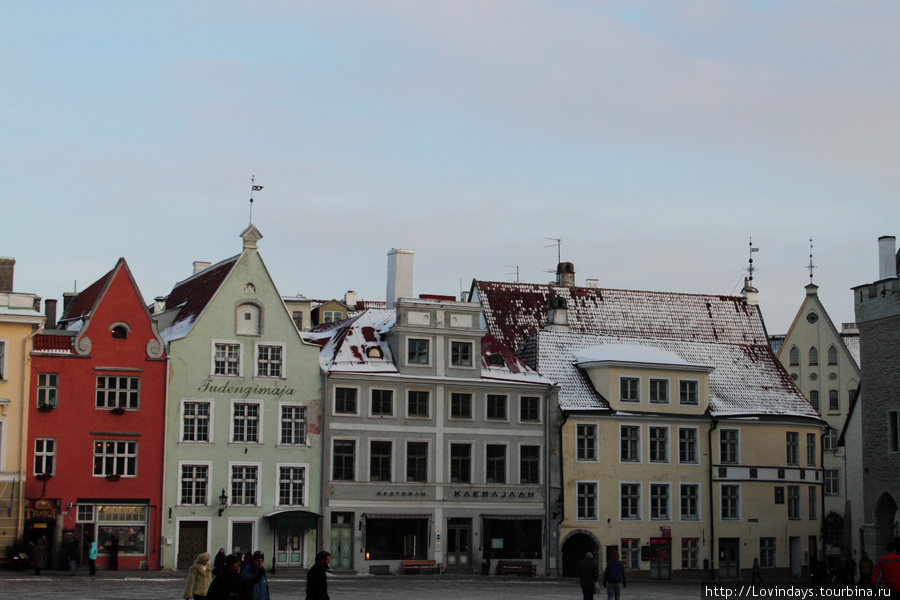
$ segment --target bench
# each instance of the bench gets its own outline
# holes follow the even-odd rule
[[[405,560],[401,561],[401,567],[406,574],[428,571],[433,574],[436,572],[441,575],[442,569],[442,564],[437,564],[435,560],[423,560]]]
[[[499,560],[497,564],[497,575],[519,575],[536,576],[536,566],[529,561],[523,560]]]

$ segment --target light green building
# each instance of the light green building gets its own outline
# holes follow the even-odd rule
[[[311,566],[319,543],[321,482],[321,398],[318,346],[303,342],[256,247],[262,236],[252,223],[242,234],[243,252],[216,264],[194,263],[194,275],[178,283],[167,297],[157,299],[154,314],[169,350],[168,385],[161,565],[166,568],[187,568],[201,551],[215,554],[220,547],[232,552],[264,551],[267,566]]]

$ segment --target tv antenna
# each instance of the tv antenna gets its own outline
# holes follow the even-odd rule
[[[553,247],[557,247],[558,257],[557,264],[561,263],[561,244],[562,238],[548,238],[550,237],[544,239],[547,240],[552,241],[556,243],[545,246],[545,248]],[[552,273],[556,273],[556,268],[546,271]]]
[[[520,283],[519,274],[519,266],[515,265],[506,265],[506,267],[515,269],[516,283]],[[505,274],[508,276],[513,275],[513,274],[514,273],[510,272]]]

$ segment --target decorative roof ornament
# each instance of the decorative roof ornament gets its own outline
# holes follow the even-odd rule
[[[747,270],[748,274],[747,282],[746,283],[748,287],[752,287],[753,273],[756,269],[753,264],[753,260],[752,256],[754,252],[759,252],[759,248],[753,247],[752,240],[752,235],[749,242],[749,262]]]
[[[249,224],[252,224],[252,211],[254,199],[252,194],[256,191],[261,191],[264,187],[260,185],[255,185],[255,175],[251,175],[251,186],[250,205]]]
[[[817,267],[813,261],[813,240],[810,236],[809,241],[810,242],[809,249],[810,247],[809,262],[805,268],[809,270],[810,285],[813,283],[813,272]]]

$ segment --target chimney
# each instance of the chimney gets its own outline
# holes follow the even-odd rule
[[[586,279],[585,283],[587,288],[598,289],[599,287],[599,280],[597,279]]]
[[[45,302],[45,320],[44,329],[56,329],[56,323],[57,299],[47,299]]]
[[[879,280],[896,277],[898,276],[895,248],[895,244],[896,240],[895,236],[883,236],[878,238],[879,248]]]
[[[469,292],[467,291],[461,291],[460,294],[460,302],[469,302]]]
[[[73,302],[77,299],[79,294],[76,292],[63,292],[63,315],[65,316]]]
[[[352,310],[356,310],[357,300],[357,293],[353,290],[348,290],[344,296],[344,304]]]
[[[547,324],[545,329],[552,331],[569,331],[569,326],[567,310],[567,302],[565,298],[559,297],[554,297],[550,299]]]
[[[412,296],[413,260],[413,250],[391,249],[388,253],[388,272],[386,296],[386,308],[391,309],[395,308],[396,302],[399,298]]]
[[[0,292],[13,292],[15,258],[0,257]]]
[[[750,282],[749,278],[745,277],[745,282],[742,294],[746,301],[748,305],[753,306],[758,306],[758,291]]]
[[[207,261],[193,261],[193,276],[207,269],[211,266],[211,262]]]
[[[158,296],[154,298],[154,303],[153,314],[158,314],[164,312],[166,309],[166,297],[162,296]]]
[[[574,287],[575,285],[575,272],[573,263],[567,262],[562,262],[558,264],[557,271],[557,277],[556,284],[561,286]]]

